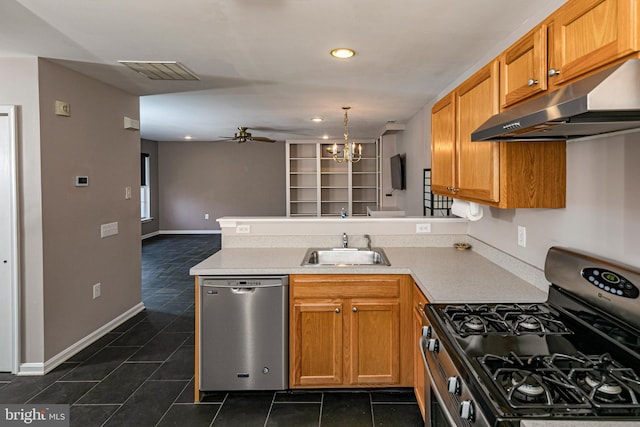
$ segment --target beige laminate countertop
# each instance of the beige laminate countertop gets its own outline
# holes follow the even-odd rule
[[[306,248],[225,248],[190,269],[190,274],[200,276],[287,274],[410,274],[431,303],[518,302],[542,302],[547,300],[547,293],[490,261],[472,250],[461,251],[454,248],[432,247],[417,247],[405,248],[389,247],[384,250],[392,266],[347,266],[335,267],[320,266],[302,267],[301,263],[306,252]]]

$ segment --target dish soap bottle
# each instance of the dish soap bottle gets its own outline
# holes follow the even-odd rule
[[[344,207],[341,210],[341,218],[345,218],[347,217],[347,213]]]

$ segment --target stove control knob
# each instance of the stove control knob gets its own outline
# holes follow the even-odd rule
[[[449,377],[447,383],[448,390],[451,394],[460,395],[461,390],[460,386],[460,382],[458,378],[456,377]]]
[[[430,326],[423,326],[422,329],[422,337],[429,338],[431,338],[432,334],[432,327]]]
[[[469,400],[466,400],[461,402],[460,407],[460,414],[461,418],[468,421],[473,422],[475,417],[474,410],[473,402]]]
[[[432,338],[427,341],[427,347],[429,351],[434,352],[438,352],[439,350],[439,343],[438,339],[437,339]]]

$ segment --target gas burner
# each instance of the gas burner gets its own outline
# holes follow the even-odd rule
[[[531,331],[538,331],[542,329],[541,321],[534,316],[530,315],[519,315],[515,323],[515,328],[521,327],[526,330]]]
[[[481,331],[486,329],[485,324],[478,316],[469,316],[467,320],[464,321],[463,325],[467,330],[474,331]]]
[[[593,377],[593,373],[587,373],[584,378],[586,384],[593,389],[595,389],[598,393],[602,393],[606,395],[619,396],[622,392],[622,388],[619,384],[608,382],[604,379],[596,379]]]
[[[545,389],[541,384],[541,379],[531,372],[518,370],[511,373],[511,382],[513,387],[510,389],[513,391],[512,396],[522,401],[531,402],[540,401],[540,399],[544,399]]]

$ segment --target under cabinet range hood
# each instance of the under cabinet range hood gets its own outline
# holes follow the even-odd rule
[[[572,139],[633,129],[640,129],[640,58],[627,61],[521,105],[498,114],[489,119],[471,135],[472,141],[555,141]]]

